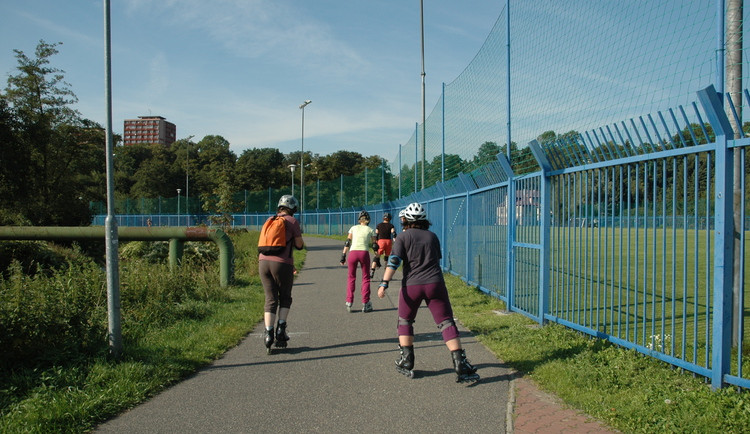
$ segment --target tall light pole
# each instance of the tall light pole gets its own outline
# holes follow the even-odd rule
[[[292,177],[291,178],[291,191],[292,197],[294,194],[294,171],[296,167],[296,165],[294,164],[290,164],[288,167],[290,168]]]
[[[421,157],[422,161],[421,170],[421,189],[425,189],[425,183],[426,143],[425,124],[426,120],[425,99],[425,79],[426,73],[425,73],[424,50],[424,30],[423,7],[423,0],[420,0],[420,13],[421,35],[421,63],[422,67],[421,74],[422,118],[422,140]]]
[[[301,166],[300,164],[301,172],[301,188],[300,217],[302,226],[304,227],[304,217],[305,195],[304,170],[305,165],[304,158],[304,119],[305,107],[311,103],[311,100],[306,100],[298,107],[302,110],[301,135]]]
[[[187,138],[186,145],[186,201],[185,199],[186,207],[186,216],[189,216],[189,150],[190,142],[193,137],[192,135]]]
[[[177,226],[181,225],[180,224],[180,194],[182,190],[179,187],[177,190],[176,188],[177,194]]]
[[[105,220],[106,266],[108,322],[108,341],[110,354],[116,359],[120,358],[122,346],[120,292],[118,252],[117,248],[119,240],[115,211],[114,170],[114,140],[112,130],[112,99],[111,60],[111,41],[110,0],[104,0],[104,40],[105,76],[106,123],[105,130],[106,135],[105,139],[106,153],[105,159],[107,184],[107,216]]]

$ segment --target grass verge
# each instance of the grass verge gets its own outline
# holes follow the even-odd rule
[[[630,433],[679,432],[712,432],[735,433],[746,432],[750,426],[750,392],[729,388],[714,392],[703,379],[637,353],[555,324],[535,328],[536,323],[520,314],[500,315],[504,308],[503,302],[485,294],[454,276],[446,276],[455,314],[466,327],[501,360],[532,379],[543,389],[558,396],[568,404],[604,422],[615,429]]]
[[[213,297],[192,299],[185,304],[184,314],[172,317],[167,325],[157,318],[152,325],[140,324],[136,332],[129,333],[127,324],[123,324],[124,345],[122,359],[116,362],[103,357],[82,357],[42,368],[24,368],[3,373],[0,387],[0,432],[13,433],[84,432],[93,428],[98,424],[136,405],[216,359],[246,336],[262,318],[264,297],[257,273],[257,256],[253,253],[258,233],[234,236],[236,283],[228,288],[218,290],[214,267],[196,271],[194,279],[207,279],[219,294]],[[301,269],[306,254],[305,250],[295,253],[295,265]],[[157,275],[151,275],[152,283],[161,278]],[[148,271],[139,265],[138,273]],[[145,322],[149,317],[139,319]]]

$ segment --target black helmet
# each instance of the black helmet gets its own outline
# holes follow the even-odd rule
[[[365,210],[360,211],[360,212],[357,220],[365,219],[368,221],[370,221],[370,217],[369,213]]]
[[[387,212],[386,211],[383,215],[383,219],[386,219],[390,221],[391,219],[391,214]]]

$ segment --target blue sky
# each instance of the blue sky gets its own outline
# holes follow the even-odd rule
[[[194,141],[211,134],[224,136],[238,156],[247,148],[274,147],[285,153],[300,150],[301,112],[298,107],[306,99],[314,101],[305,110],[305,150],[323,155],[345,150],[389,158],[411,136],[415,123],[421,120],[419,0],[220,0],[125,0],[112,2],[113,132],[122,134],[123,120],[143,115],[161,115],[177,125],[178,138],[195,136]],[[103,37],[103,1],[24,0],[4,3],[0,17],[0,70],[5,88],[7,76],[17,72],[13,49],[20,49],[31,57],[39,40],[63,43],[51,64],[65,71],[66,80],[80,100],[76,107],[84,117],[105,124]],[[427,0],[424,7],[425,33],[426,104],[428,112],[440,96],[442,83],[454,80],[477,53],[506,3],[498,0]]]

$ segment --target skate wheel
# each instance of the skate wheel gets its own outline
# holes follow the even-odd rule
[[[462,376],[457,378],[456,381],[458,383],[474,383],[479,381],[481,377],[477,374],[472,374],[470,375]]]
[[[270,355],[271,355],[273,350],[271,349],[273,348],[269,347],[267,349],[267,354]]]
[[[413,370],[409,370],[401,368],[397,368],[397,371],[402,374],[411,379],[413,379],[415,375]]]

